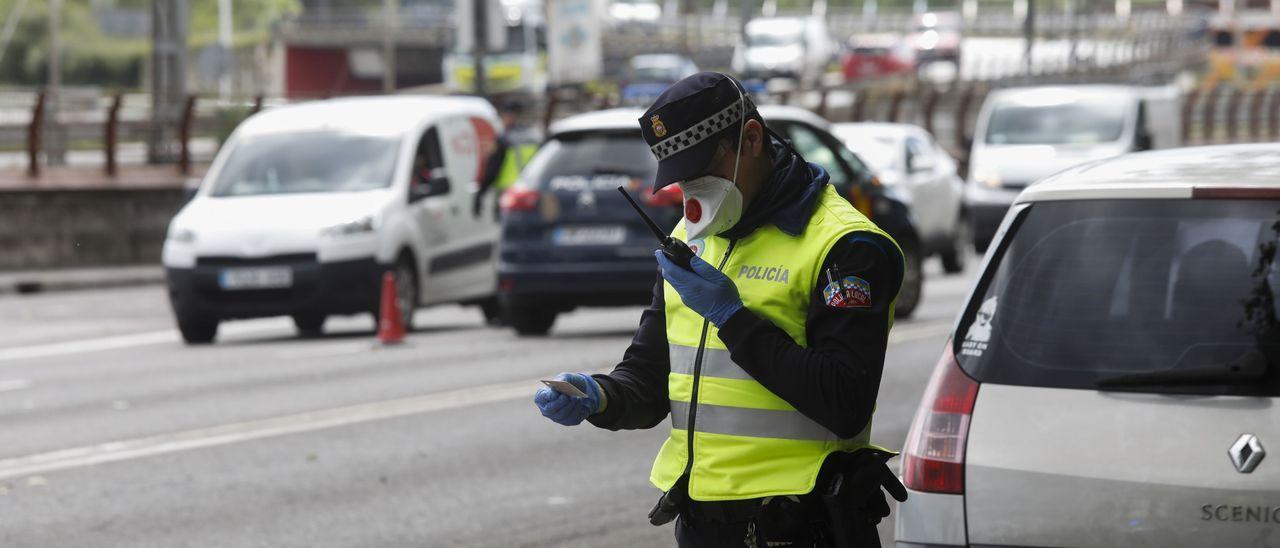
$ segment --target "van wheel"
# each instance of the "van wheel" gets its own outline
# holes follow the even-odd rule
[[[501,307],[496,297],[491,297],[480,302],[479,306],[483,315],[486,325],[495,327],[505,325],[506,321]]]
[[[520,336],[546,336],[555,321],[557,312],[534,308],[521,308],[514,308],[507,311],[507,320]]]
[[[944,272],[951,274],[962,273],[965,268],[969,248],[972,244],[973,237],[970,223],[967,216],[961,216],[958,223],[949,249],[941,253],[942,264]]]
[[[904,246],[903,250],[905,258],[905,268],[903,282],[896,300],[895,309],[895,318],[908,318],[913,314],[921,299],[923,286],[923,279],[922,262],[918,250],[913,246]]]
[[[199,316],[180,316],[178,319],[178,327],[185,342],[189,345],[200,345],[212,343],[215,338],[218,330],[219,322],[217,319]]]
[[[292,319],[301,337],[308,338],[318,337],[323,335],[323,327],[326,320],[326,316],[321,314],[307,314],[303,315],[294,315]]]

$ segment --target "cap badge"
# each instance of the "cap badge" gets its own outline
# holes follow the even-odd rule
[[[654,135],[658,138],[664,138],[667,134],[667,130],[664,123],[660,119],[658,115],[655,115],[650,118]]]

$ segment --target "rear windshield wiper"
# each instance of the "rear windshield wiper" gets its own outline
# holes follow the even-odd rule
[[[1259,349],[1251,349],[1240,357],[1225,363],[1206,366],[1110,376],[1099,378],[1096,385],[1104,388],[1141,386],[1166,386],[1251,384],[1262,380],[1266,375],[1268,367],[1268,359]]]

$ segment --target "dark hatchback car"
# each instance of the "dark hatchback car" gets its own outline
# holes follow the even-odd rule
[[[649,191],[657,166],[636,124],[642,109],[614,109],[570,117],[551,126],[546,142],[521,174],[520,181],[502,196],[503,228],[499,266],[499,297],[507,322],[521,335],[546,335],[559,314],[583,306],[621,306],[649,304],[657,269],[651,252],[656,248],[655,238],[615,189],[622,185],[665,232],[673,228],[681,217],[682,195],[675,184],[655,194]],[[830,124],[812,113],[795,107],[760,106],[762,116],[808,160],[826,168],[836,189],[899,241],[907,255],[907,274],[896,308],[898,317],[909,316],[918,303],[922,281],[913,223],[908,208],[878,185],[868,167],[824,128]]]
[[[499,297],[508,323],[521,335],[542,335],[550,330],[558,314],[583,306],[620,306],[649,304],[657,268],[652,255],[656,239],[615,188],[622,185],[664,231],[672,229],[679,220],[683,197],[675,184],[656,194],[649,192],[658,165],[641,136],[636,120],[643,111],[635,109],[614,109],[570,117],[551,126],[546,141],[522,172],[519,181],[502,196],[502,242],[499,261]]]

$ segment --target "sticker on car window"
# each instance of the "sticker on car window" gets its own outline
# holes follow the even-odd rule
[[[968,329],[961,347],[960,355],[979,357],[983,355],[987,348],[992,335],[993,326],[992,324],[998,305],[997,297],[992,297],[984,301],[977,313],[973,322]]]

